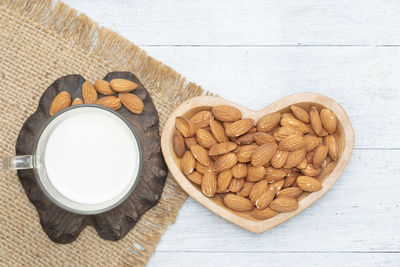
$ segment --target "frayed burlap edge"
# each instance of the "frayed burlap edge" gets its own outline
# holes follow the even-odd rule
[[[85,15],[76,13],[77,11],[60,2],[55,3],[51,0],[36,1],[14,0],[0,0],[0,8],[4,8],[24,20],[41,25],[45,30],[57,35],[73,46],[93,57],[110,64],[115,70],[124,71],[130,71],[137,75],[152,95],[156,95],[170,103],[172,109],[177,105],[189,98],[204,93],[201,87],[191,82],[186,82],[186,79],[169,67],[148,56],[146,52],[111,30],[99,26]],[[128,265],[139,266],[144,265],[150,257],[159,239],[169,224],[174,222],[178,211],[187,196],[180,188],[169,174],[163,194],[158,204],[144,215],[127,237],[130,244],[124,251],[115,251],[113,255],[121,258],[115,260]],[[116,249],[120,249],[117,245]]]

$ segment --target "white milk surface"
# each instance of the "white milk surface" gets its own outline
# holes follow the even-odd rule
[[[90,111],[72,116],[61,122],[52,132],[46,145],[44,163],[50,181],[61,194],[73,201],[84,204],[99,204],[110,200],[116,197],[132,184],[132,180],[136,178],[138,168],[137,164],[139,156],[138,147],[133,135],[126,124],[115,115]]]

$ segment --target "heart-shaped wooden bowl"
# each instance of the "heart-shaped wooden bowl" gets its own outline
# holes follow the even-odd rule
[[[195,199],[203,205],[227,220],[255,233],[260,233],[276,226],[298,214],[304,210],[326,193],[338,179],[343,171],[349,160],[354,146],[354,132],[349,118],[344,110],[338,103],[326,96],[314,93],[300,93],[285,97],[258,111],[253,111],[222,98],[210,96],[202,96],[193,98],[183,103],[171,114],[164,127],[161,141],[163,154],[170,171],[180,185],[191,197]],[[231,105],[241,110],[244,118],[252,118],[256,122],[264,115],[277,111],[286,112],[290,111],[290,106],[295,104],[308,110],[312,104],[318,108],[325,107],[333,111],[337,117],[338,121],[338,126],[334,135],[338,141],[339,153],[339,160],[329,162],[320,175],[319,178],[323,186],[321,190],[311,193],[304,193],[298,198],[299,202],[299,207],[294,211],[280,214],[267,220],[258,220],[252,217],[250,212],[239,212],[228,209],[223,205],[221,197],[217,195],[211,198],[204,196],[200,187],[189,181],[181,171],[179,158],[175,154],[173,149],[172,138],[175,128],[175,118],[178,116],[189,118],[199,111],[209,109],[213,106],[222,104]]]

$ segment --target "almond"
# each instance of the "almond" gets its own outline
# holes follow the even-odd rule
[[[276,132],[280,129],[278,128],[281,128],[279,125],[277,126],[272,130],[267,133],[272,136],[276,133],[274,132]]]
[[[288,176],[284,179],[284,183],[283,187],[286,188],[290,187],[296,183],[297,177],[300,175],[296,172],[294,172]]]
[[[225,206],[235,211],[239,211],[242,212],[246,211],[250,211],[253,209],[253,205],[249,199],[233,194],[227,194],[223,199],[223,204],[224,202]]]
[[[144,106],[144,104],[142,100],[137,96],[133,94],[129,93],[119,93],[119,98],[126,109],[135,114],[141,114],[143,110]]]
[[[289,118],[282,118],[280,123],[282,127],[288,126],[292,127],[301,132],[304,134],[309,133],[312,131],[311,127],[310,127],[301,121],[294,118],[287,117]]]
[[[315,152],[313,151],[309,152],[306,154],[306,159],[307,163],[312,163],[313,161],[313,159]]]
[[[283,178],[282,180],[276,181],[270,184],[269,186],[269,190],[275,190],[275,192],[276,192],[280,191],[283,187],[284,186],[284,182],[285,182]]]
[[[95,85],[94,83],[94,88],[95,88],[97,92],[103,95],[115,95],[116,92],[112,90],[110,85],[108,81],[102,80],[96,80]]]
[[[268,143],[275,143],[275,140],[273,136],[267,133],[263,132],[255,132],[253,136],[254,141],[259,145],[262,145]]]
[[[250,182],[256,182],[263,179],[266,175],[266,172],[264,167],[262,166],[258,166],[260,167],[252,167],[248,168],[247,173],[246,180]]]
[[[305,139],[305,144],[304,149],[305,147],[306,152],[309,152],[315,149],[322,141],[322,139],[321,138],[314,135],[309,134],[304,137]]]
[[[220,143],[215,145],[210,148],[209,153],[210,156],[217,156],[225,154],[230,152],[236,149],[237,147],[237,145],[235,143],[231,142],[223,142],[225,143]]]
[[[72,102],[71,106],[73,106],[83,104],[83,101],[79,98],[75,98]]]
[[[296,199],[297,198],[289,197],[279,197],[272,201],[269,207],[274,210],[280,212],[288,212],[296,210],[298,207],[298,203]]]
[[[250,191],[249,195],[249,199],[250,199],[252,203],[255,203],[259,196],[263,193],[267,191],[269,187],[268,188],[268,183],[264,180],[260,180],[262,181],[257,182]]]
[[[179,158],[182,157],[185,151],[185,142],[183,137],[180,133],[180,132],[176,130],[174,133],[173,138],[173,146],[175,153]]]
[[[308,163],[305,157],[303,160],[304,161],[301,161],[298,165],[297,163],[296,168],[302,170],[300,169],[304,169],[306,168]]]
[[[71,102],[71,98],[70,94],[66,91],[62,91],[54,98],[50,106],[50,112],[49,110],[50,116],[52,116],[58,112],[70,106]]]
[[[291,197],[296,198],[300,196],[303,192],[299,187],[290,187],[286,188],[281,190],[282,191],[277,192],[277,197]]]
[[[328,147],[328,153],[330,158],[335,161],[338,159],[338,146],[336,140],[336,138],[332,135],[330,135],[325,137],[325,142]]]
[[[201,128],[196,131],[196,139],[197,143],[205,148],[209,149],[215,145],[217,144],[217,142],[213,136],[208,130]]]
[[[278,141],[280,141],[285,138],[291,135],[298,135],[302,136],[302,132],[292,127],[288,126],[283,126],[285,127],[281,127],[274,133],[273,137]]]
[[[223,126],[225,129],[234,122],[222,122]]]
[[[249,131],[249,133],[256,133],[257,132],[257,128],[256,127],[252,127]]]
[[[252,212],[252,216],[257,219],[261,220],[265,220],[273,217],[279,214],[279,212],[275,211],[270,208],[267,208],[263,209],[254,209]]]
[[[306,152],[304,148],[298,150],[290,152],[287,160],[285,164],[284,168],[293,168],[304,160],[305,160]],[[308,163],[306,162],[305,162],[306,164]],[[304,168],[306,167],[305,165]]]
[[[337,119],[335,115],[331,110],[325,108],[321,110],[320,115],[321,120],[323,128],[330,134],[332,134],[336,131],[337,125]]]
[[[98,97],[97,92],[94,87],[90,82],[86,81],[82,84],[82,95],[85,103],[88,104],[94,104],[98,101]]]
[[[277,169],[272,167],[267,167],[266,169],[265,167],[266,173],[266,178],[267,182],[271,183],[274,182],[281,180],[286,176],[286,172],[285,171],[281,169]]]
[[[214,106],[212,109],[212,113],[217,120],[224,122],[231,122],[239,120],[242,118],[242,114],[240,110],[234,107],[227,105],[217,105],[219,106]]]
[[[178,131],[185,137],[191,137],[195,135],[196,133],[196,128],[194,124],[189,120],[183,117],[176,117],[175,122],[175,126]]]
[[[219,157],[217,156],[211,156],[209,157],[213,160],[210,162],[214,163],[212,162],[214,161]]]
[[[190,150],[192,153],[195,159],[205,166],[209,166],[211,162],[210,158],[206,149],[201,146],[197,144],[196,145],[192,145],[190,148]]]
[[[121,104],[120,99],[114,96],[107,96],[102,98],[98,100],[97,100],[95,104],[107,107],[113,110],[117,110],[121,108]],[[85,102],[86,104],[86,99]]]
[[[216,160],[219,156],[210,156],[210,157],[212,160],[212,162]]]
[[[279,150],[277,150],[275,154],[271,160],[271,165],[275,168],[282,168],[286,161],[288,157],[289,153],[289,151]]]
[[[185,139],[184,137],[185,143],[187,148],[190,148],[192,145],[197,144],[196,139],[195,141],[195,137],[186,137]]]
[[[306,168],[301,170],[301,173],[307,176],[318,176],[321,172],[322,171],[321,168],[314,168],[312,164],[308,164]]]
[[[259,209],[263,209],[267,207],[271,203],[275,196],[276,192],[272,190],[267,190],[267,191],[261,194],[257,199],[255,203],[255,206]]]
[[[283,112],[281,118],[287,118],[296,119],[294,115],[292,113],[288,112],[284,113]]]
[[[324,144],[320,144],[315,150],[315,153],[313,159],[313,164],[314,168],[316,168],[320,167],[322,163],[323,163],[326,158],[328,154],[328,146]]]
[[[322,131],[319,135],[319,136],[324,137],[330,134],[324,129],[322,129]]]
[[[269,218],[283,212],[295,210],[298,206],[297,197],[301,196],[303,191],[298,184],[303,181],[297,181],[301,173],[306,177],[318,176],[330,160],[326,158],[331,149],[332,157],[337,159],[337,144],[334,136],[330,136],[322,124],[322,118],[316,107],[312,107],[309,114],[302,108],[295,105],[290,107],[293,113],[288,112],[282,114],[278,112],[261,117],[255,128],[253,119],[242,118],[241,111],[233,107],[221,105],[213,108],[210,113],[207,109],[196,113],[189,119],[178,117],[176,126],[177,130],[174,134],[173,141],[174,150],[184,158],[186,152],[190,152],[194,163],[187,167],[188,179],[195,184],[201,184],[203,193],[210,198],[217,193],[222,194],[224,206],[239,211],[251,211],[256,206],[252,214],[256,218]],[[318,131],[318,117],[321,127]],[[330,115],[328,110],[325,115]],[[190,150],[185,151],[189,146]],[[315,136],[317,131],[319,136]]]
[[[241,189],[241,190],[236,194],[242,197],[248,197],[250,193],[250,192],[253,187],[255,183],[249,182],[245,182]]]
[[[232,174],[234,178],[241,179],[245,178],[247,175],[247,165],[243,163],[237,163],[232,169]]]
[[[192,116],[190,120],[194,123],[197,128],[202,128],[207,127],[210,125],[210,121],[213,120],[213,116],[211,112],[207,110],[204,110],[197,113],[193,116]]]
[[[230,152],[219,157],[215,160],[213,170],[216,172],[221,172],[232,168],[237,162],[237,157],[235,153]]]
[[[302,108],[294,105],[292,107],[291,105],[291,110],[296,118],[304,122],[305,123],[310,123],[310,118],[309,114]]]
[[[267,143],[257,148],[253,153],[251,159],[251,164],[256,167],[261,166],[262,166],[270,161],[275,154],[277,149],[277,145],[274,143]]]
[[[295,151],[300,149],[304,147],[305,143],[305,141],[304,137],[300,135],[294,134],[295,135],[291,135],[281,140],[278,147],[281,150],[291,151]]]
[[[193,172],[187,175],[188,179],[194,183],[198,185],[201,185],[202,183],[203,175],[196,171],[193,171]]]
[[[297,171],[295,168],[282,168],[282,169],[285,173],[286,175],[284,176],[288,176],[291,175],[292,172]]]
[[[201,174],[205,174],[208,171],[212,171],[213,167],[213,162],[210,162],[212,163],[208,166],[205,166],[200,163],[201,162],[196,162],[195,169],[195,170]]]
[[[323,130],[320,116],[318,111],[316,107],[314,106],[313,105],[310,109],[310,119],[312,127],[315,133],[320,136],[322,134]]]
[[[268,132],[272,130],[278,125],[281,118],[281,114],[280,112],[276,112],[274,113],[268,114],[260,118],[257,123],[257,130],[260,132]]]
[[[138,86],[136,83],[126,79],[112,79],[110,83],[111,89],[119,93],[127,93],[132,91],[136,89]]]
[[[242,135],[248,132],[254,125],[254,120],[252,119],[242,119],[237,121],[236,121],[226,127],[225,132],[228,137],[237,137]]]
[[[322,184],[316,179],[312,177],[306,176],[299,176],[297,179],[297,183],[298,187],[304,191],[309,192],[314,192],[319,190],[322,188]]]
[[[326,167],[327,163],[328,163],[326,159],[321,163],[321,167],[324,168]]]
[[[186,175],[188,175],[194,171],[196,165],[196,161],[191,152],[190,151],[186,151],[182,157],[181,160],[181,166],[182,172]]]
[[[239,179],[233,178],[231,181],[230,185],[229,186],[229,191],[236,193],[240,191],[243,186],[245,182],[244,179]]]
[[[247,133],[247,134],[240,136],[235,142],[239,145],[246,145],[250,144],[254,142],[254,133]]]
[[[218,193],[222,193],[226,191],[226,190],[230,184],[232,179],[232,173],[230,169],[219,173],[218,177],[217,186],[217,191]]]
[[[217,188],[217,182],[215,173],[211,171],[207,171],[203,176],[202,182],[201,185],[202,191],[205,196],[210,197],[214,196],[216,192]]]
[[[237,155],[238,161],[241,162],[250,162],[253,152],[260,146],[253,144],[250,145],[246,145],[238,148]]]
[[[211,120],[210,123],[210,128],[211,132],[215,138],[219,143],[228,142],[229,140],[226,134],[225,135],[225,130],[223,126],[218,122],[215,120]]]

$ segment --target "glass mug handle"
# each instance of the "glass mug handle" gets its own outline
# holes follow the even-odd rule
[[[7,170],[13,170],[32,169],[33,167],[33,156],[31,155],[23,155],[19,156],[9,157],[3,159],[3,168]]]

